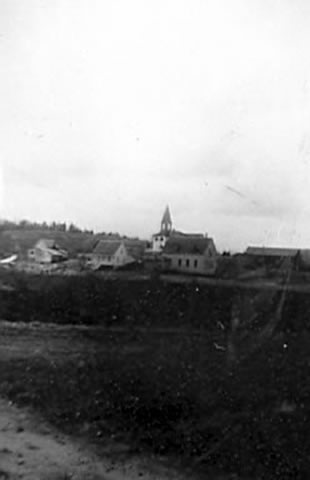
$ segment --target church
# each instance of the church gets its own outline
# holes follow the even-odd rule
[[[162,218],[160,231],[152,236],[152,245],[151,249],[152,253],[159,253],[163,252],[167,242],[170,238],[177,238],[181,237],[184,238],[199,239],[204,238],[208,236],[207,234],[197,233],[186,233],[173,229],[172,220],[170,210],[168,204]]]
[[[214,275],[217,267],[217,262],[218,254],[213,239],[206,234],[198,233],[186,233],[172,229],[172,219],[168,205],[165,210],[162,218],[160,231],[152,236],[152,246],[151,251],[154,257],[160,256],[164,262],[162,268],[167,271],[186,274],[207,275]]]
[[[165,210],[162,218],[160,231],[152,236],[152,252],[155,253],[161,253],[166,244],[167,241],[171,234],[172,230],[172,221],[169,206],[167,206]]]

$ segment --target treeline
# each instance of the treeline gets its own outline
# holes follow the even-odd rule
[[[94,233],[93,230],[82,229],[77,226],[73,223],[68,224],[65,222],[56,222],[54,221],[49,223],[45,222],[35,222],[24,219],[18,222],[7,220],[3,220],[0,226],[0,230],[41,230],[55,232],[85,233],[92,234]]]
[[[54,232],[77,233],[82,233],[90,235],[98,235],[107,236],[115,238],[129,238],[125,235],[121,236],[118,232],[109,232],[101,231],[96,233],[91,229],[83,229],[79,227],[73,223],[59,222],[54,221],[49,223],[45,221],[41,222],[30,221],[26,219],[17,222],[9,220],[1,220],[0,227],[0,232],[11,231],[39,231]]]

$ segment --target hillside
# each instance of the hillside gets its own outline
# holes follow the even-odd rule
[[[27,250],[33,247],[38,240],[42,238],[49,239],[54,239],[60,246],[68,251],[70,257],[74,257],[79,253],[86,253],[91,251],[98,240],[102,238],[115,238],[116,235],[95,234],[82,232],[55,231],[42,229],[11,229],[6,229],[0,232],[0,255],[2,256],[14,253],[18,253],[22,258],[26,256]]]
[[[37,229],[39,230],[5,230],[0,233],[0,254],[3,255],[14,253],[19,253],[23,258],[26,254],[28,249],[32,248],[38,240],[42,238],[53,239],[63,248],[67,249],[70,256],[76,256],[77,253],[90,251],[97,239],[97,236],[89,233],[77,232],[68,232],[44,230]]]

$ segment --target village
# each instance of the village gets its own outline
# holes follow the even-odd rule
[[[116,234],[96,234],[92,232],[80,233],[75,231],[63,232],[53,232],[41,230],[27,231],[27,226],[18,232],[2,229],[0,239],[0,246],[6,245],[1,251],[0,265],[2,268],[31,273],[73,275],[94,272],[109,275],[126,275],[133,278],[140,276],[147,278],[154,273],[174,275],[174,280],[185,279],[189,281],[200,278],[237,280],[248,283],[259,280],[263,281],[272,279],[281,283],[290,273],[290,281],[301,284],[310,280],[310,249],[266,247],[249,246],[245,251],[232,254],[226,251],[219,253],[214,239],[206,233],[188,233],[174,228],[170,210],[168,205],[164,211],[158,231],[148,240],[123,236]]]
[[[132,451],[157,453],[168,464],[172,458],[186,459],[193,472],[203,472],[211,478],[272,479],[275,468],[279,469],[282,478],[308,478],[296,476],[295,449],[300,448],[305,460],[301,467],[308,470],[308,443],[287,433],[291,423],[300,421],[300,431],[307,439],[308,425],[303,419],[308,399],[308,359],[309,343],[308,322],[310,283],[309,250],[251,246],[239,253],[219,252],[213,237],[205,233],[187,232],[174,228],[169,206],[164,211],[158,228],[149,240],[123,237],[114,233],[93,233],[57,224],[49,226],[23,223],[19,225],[3,224],[0,233],[0,320],[1,384],[0,423],[6,426],[8,417],[13,426],[9,438],[19,437],[19,442],[5,443],[11,449],[5,455],[7,471],[14,471],[16,460],[33,473],[41,463],[48,473],[51,445],[55,452],[66,451],[78,437],[99,452],[95,462],[84,454],[86,471],[100,471],[103,475],[84,478],[108,478],[107,460],[115,457],[117,469],[121,449],[125,449],[124,462],[131,467]],[[24,478],[79,478],[80,462],[70,457],[67,461],[59,454],[54,460],[60,476],[29,476]],[[23,406],[43,415],[36,425],[35,451],[26,447],[34,438],[25,421],[14,426]],[[38,435],[46,420],[55,427],[55,441],[50,434]],[[250,476],[232,477],[244,464],[249,465]],[[276,445],[280,445],[269,475],[270,465],[269,454]],[[169,471],[166,476],[144,477],[149,480],[175,478]],[[115,478],[139,478],[142,471],[139,463],[139,474]],[[263,476],[255,477],[256,468],[262,469]],[[228,425],[233,436],[223,435]],[[296,390],[296,377],[303,387]],[[216,475],[223,470],[230,476]],[[181,478],[198,479],[190,474]]]

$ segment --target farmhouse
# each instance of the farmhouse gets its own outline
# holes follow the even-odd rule
[[[146,249],[147,242],[137,239],[126,239],[123,241],[129,256],[137,263],[142,263],[144,258],[144,254]]]
[[[163,256],[168,265],[168,269],[172,271],[186,273],[206,275],[215,273],[217,265],[217,258],[218,256],[214,242],[212,238],[200,236],[179,235],[175,235],[169,238],[163,250]]]
[[[124,240],[106,240],[100,239],[97,243],[94,248],[93,252],[87,256],[87,265],[94,269],[107,268],[119,268],[131,263],[135,262],[135,258],[131,255],[129,253]]]
[[[40,263],[54,263],[61,262],[67,260],[68,256],[67,251],[59,247],[59,245],[52,239],[40,239],[35,245],[33,249],[28,250],[28,259],[35,262]]]

